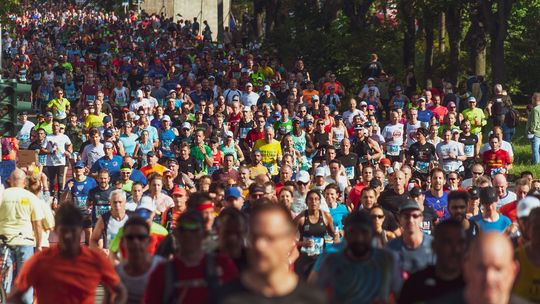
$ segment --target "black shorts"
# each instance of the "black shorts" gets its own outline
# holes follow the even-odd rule
[[[86,212],[83,212],[83,229],[92,228],[92,222],[91,215],[86,214]]]

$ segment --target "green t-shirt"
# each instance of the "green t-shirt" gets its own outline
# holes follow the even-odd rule
[[[191,155],[199,164],[202,169],[202,173],[207,174],[208,172],[208,167],[205,161],[205,157],[201,151],[200,150],[198,146],[194,145],[193,144],[190,150],[191,154]],[[210,147],[206,145],[203,145],[207,155],[210,157],[212,156],[212,151]]]

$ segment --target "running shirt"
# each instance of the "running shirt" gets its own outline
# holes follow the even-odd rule
[[[424,205],[433,209],[434,209],[437,215],[438,219],[443,220],[443,219],[447,219],[449,217],[448,208],[448,193],[443,191],[443,195],[440,197],[436,197],[432,194],[430,190],[429,190],[425,192],[425,198]]]
[[[45,148],[50,152],[47,156],[46,161],[46,166],[66,166],[66,158],[65,154],[66,150],[66,146],[72,145],[68,136],[64,134],[58,134],[56,135],[48,135],[44,141],[43,148]]]
[[[425,268],[430,265],[434,265],[436,257],[431,245],[433,238],[431,235],[423,234],[423,239],[421,244],[418,248],[412,249],[408,248],[403,241],[403,237],[399,237],[388,242],[387,246],[386,248],[394,252],[398,255],[400,264],[401,270],[407,274],[411,274]]]
[[[512,163],[511,158],[507,151],[501,149],[496,152],[492,150],[485,151],[482,155],[483,162],[486,169],[486,173],[492,175],[497,174],[502,168],[506,169],[508,165]]]
[[[414,163],[413,168],[417,174],[425,175],[429,174],[430,163],[435,157],[435,152],[436,150],[433,144],[427,142],[423,145],[417,142],[410,146],[409,151],[409,156],[413,159]]]
[[[478,214],[478,215],[471,217],[470,220],[476,222],[479,226],[482,232],[489,232],[493,231],[503,233],[506,229],[506,228],[512,224],[511,220],[507,217],[501,214],[499,214],[499,218],[495,221],[488,221],[483,218],[481,214]]]
[[[114,174],[120,171],[120,168],[123,161],[122,157],[118,155],[113,155],[111,159],[109,159],[105,156],[99,159],[92,165],[91,169],[91,173],[96,173],[103,169],[106,169],[109,173],[110,174]]]
[[[463,156],[464,154],[463,150],[460,143],[452,140],[446,143],[441,141],[436,147],[436,152],[442,165],[442,170],[446,173],[454,171],[463,171],[462,161],[456,159],[450,158],[450,154],[457,156]]]
[[[418,121],[414,124],[407,123],[405,126],[406,140],[406,146],[408,150],[410,148],[412,144],[416,143],[417,141],[416,137],[417,131],[421,126],[421,125],[420,121]]]
[[[259,150],[262,155],[262,160],[263,164],[268,170],[273,177],[279,173],[278,163],[278,159],[282,156],[282,151],[281,146],[279,141],[273,139],[271,143],[266,143],[265,139],[260,139],[255,142],[254,150]]]
[[[464,145],[464,155],[467,156],[467,160],[473,160],[475,156],[475,147],[478,142],[478,138],[476,134],[465,135],[462,133],[459,138],[458,141]]]
[[[429,128],[430,122],[434,114],[431,110],[427,109],[423,110],[418,109],[418,120],[421,122],[421,126],[427,128]]]
[[[386,144],[386,156],[399,156],[401,152],[403,144],[403,134],[404,126],[399,123],[393,125],[389,124],[390,125],[385,126],[381,133],[385,140]]]
[[[92,224],[95,225],[97,219],[103,215],[111,210],[111,207],[109,203],[109,197],[110,193],[114,190],[113,187],[109,187],[107,190],[103,190],[98,187],[94,188],[89,192],[87,202],[91,205],[92,211],[91,209],[92,215]]]
[[[82,211],[84,215],[89,214],[86,212],[87,208],[87,201],[90,190],[97,187],[97,182],[93,178],[89,177],[85,177],[83,181],[78,181],[74,179],[70,179],[66,184],[64,191],[68,191],[67,183],[68,184],[73,180],[73,185],[71,189],[71,193],[73,198],[73,202],[76,207]]]
[[[164,130],[162,129],[159,136],[160,142],[160,149],[162,153],[163,157],[170,158],[175,156],[171,146],[176,137],[176,135],[172,128],[168,128],[170,129]]]
[[[535,265],[530,259],[525,250],[525,247],[522,246],[517,249],[516,253],[516,257],[519,262],[520,266],[520,272],[515,282],[513,290],[513,294],[517,295],[525,299],[535,303],[540,303],[540,266]]]
[[[338,203],[337,204],[335,208],[330,208],[329,206],[329,211],[332,218],[335,230],[343,230],[343,224],[342,222],[345,217],[349,214],[349,212],[347,208],[344,204]]]
[[[125,153],[128,156],[134,156],[134,152],[137,144],[138,135],[132,133],[128,136],[127,134],[122,134],[119,138],[119,140],[123,145]]]

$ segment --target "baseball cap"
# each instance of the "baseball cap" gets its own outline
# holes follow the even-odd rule
[[[246,83],[245,87],[253,87],[252,83],[248,82],[249,83]]]
[[[226,137],[234,137],[233,132],[231,131],[226,131],[225,133]]]
[[[191,129],[191,124],[188,122],[184,122],[182,125],[182,129]]]
[[[317,167],[315,170],[315,176],[318,177],[322,176],[323,178],[326,174],[325,173],[325,169],[322,167]]]
[[[85,163],[82,161],[78,161],[74,164],[74,168],[80,169],[81,168],[85,168]]]
[[[447,107],[451,108],[449,107],[456,107],[456,104],[455,103],[451,101],[451,103],[450,101],[447,105]]]
[[[360,124],[358,124],[354,126],[354,130],[358,130],[356,131],[361,130],[362,130],[365,128]]]
[[[177,185],[175,185],[172,192],[172,196],[186,194],[187,192],[185,188],[182,188]]]
[[[337,120],[342,120],[343,119],[342,115],[339,115],[339,114],[335,116],[334,119]]]
[[[46,112],[45,115],[45,117],[51,117],[54,115],[50,112]]]
[[[236,187],[230,187],[226,189],[224,193],[224,197],[226,200],[230,198],[238,198],[242,197],[240,189]]]
[[[169,121],[170,123],[171,119],[168,115],[164,115],[161,120],[164,121]]]
[[[279,111],[275,111],[273,114],[273,117],[281,117],[281,113]]]
[[[416,201],[409,199],[407,199],[403,201],[399,207],[399,213],[403,212],[405,210],[421,210],[417,202]]]
[[[309,173],[307,171],[301,170],[303,171],[299,171],[297,175],[296,180],[299,182],[305,183],[309,183],[311,178],[310,177]]]
[[[386,158],[382,158],[379,160],[379,164],[382,165],[390,166],[391,164],[391,163],[390,159]]]
[[[105,116],[103,119],[103,123],[107,123],[112,121],[112,118],[109,116]]]
[[[380,180],[373,178],[375,179],[373,179],[369,182],[369,186],[373,188],[382,187],[383,185]]]
[[[421,97],[417,100],[420,101],[426,102],[426,99],[423,97]]]
[[[469,188],[467,192],[468,192],[470,200],[471,199],[476,199],[480,198],[480,189],[478,187],[474,186],[473,186]]]
[[[105,129],[103,133],[103,136],[106,137],[111,137],[113,136],[113,132],[112,129],[108,128],[109,129]]]
[[[359,105],[362,106],[367,106],[367,102],[365,101],[361,101]]]
[[[357,210],[347,215],[343,221],[344,228],[345,227],[360,227],[365,229],[369,231],[373,231],[373,225],[372,220],[369,214],[365,212],[358,210]]]
[[[113,143],[108,141],[104,143],[104,147],[106,148],[110,148],[109,149],[114,147]]]
[[[244,107],[243,111],[246,112],[251,112],[251,107],[249,106],[244,106]]]
[[[271,90],[270,86],[269,85],[265,85],[263,88],[263,91],[267,92]]]
[[[370,77],[366,80],[369,81],[374,81],[376,80],[372,77]]]
[[[258,193],[264,194],[265,192],[265,188],[260,185],[256,183],[254,183],[249,186],[249,194],[253,194]]]
[[[313,94],[312,98],[311,96],[312,100],[320,100],[319,96],[315,94],[314,96]]]
[[[480,193],[479,195],[481,204],[490,204],[498,201],[498,197],[495,188],[491,187],[485,187],[480,189]]]
[[[375,109],[374,105],[368,105],[368,110],[374,110]]]
[[[139,98],[143,97],[143,91],[139,89],[139,90],[136,91],[136,97]]]
[[[412,188],[409,192],[410,196],[413,197],[418,197],[423,194],[423,192],[421,188],[416,186]]]
[[[520,200],[517,205],[517,217],[520,218],[524,217],[528,217],[531,211],[532,210],[536,208],[540,207],[540,201],[538,198],[531,196],[526,196],[526,197]]]
[[[469,102],[476,102],[476,98],[474,96],[470,96],[467,100]]]

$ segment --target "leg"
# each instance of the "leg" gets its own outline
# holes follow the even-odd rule
[[[533,164],[537,164],[540,163],[540,137],[534,136],[535,137],[531,138],[531,144],[533,160]]]
[[[18,273],[23,266],[26,261],[34,254],[34,250],[33,246],[16,246],[14,251],[12,253],[15,263],[15,268],[13,274],[13,279],[16,279]],[[33,303],[33,289],[31,288],[24,293],[23,297],[22,302],[26,304],[30,304]]]

